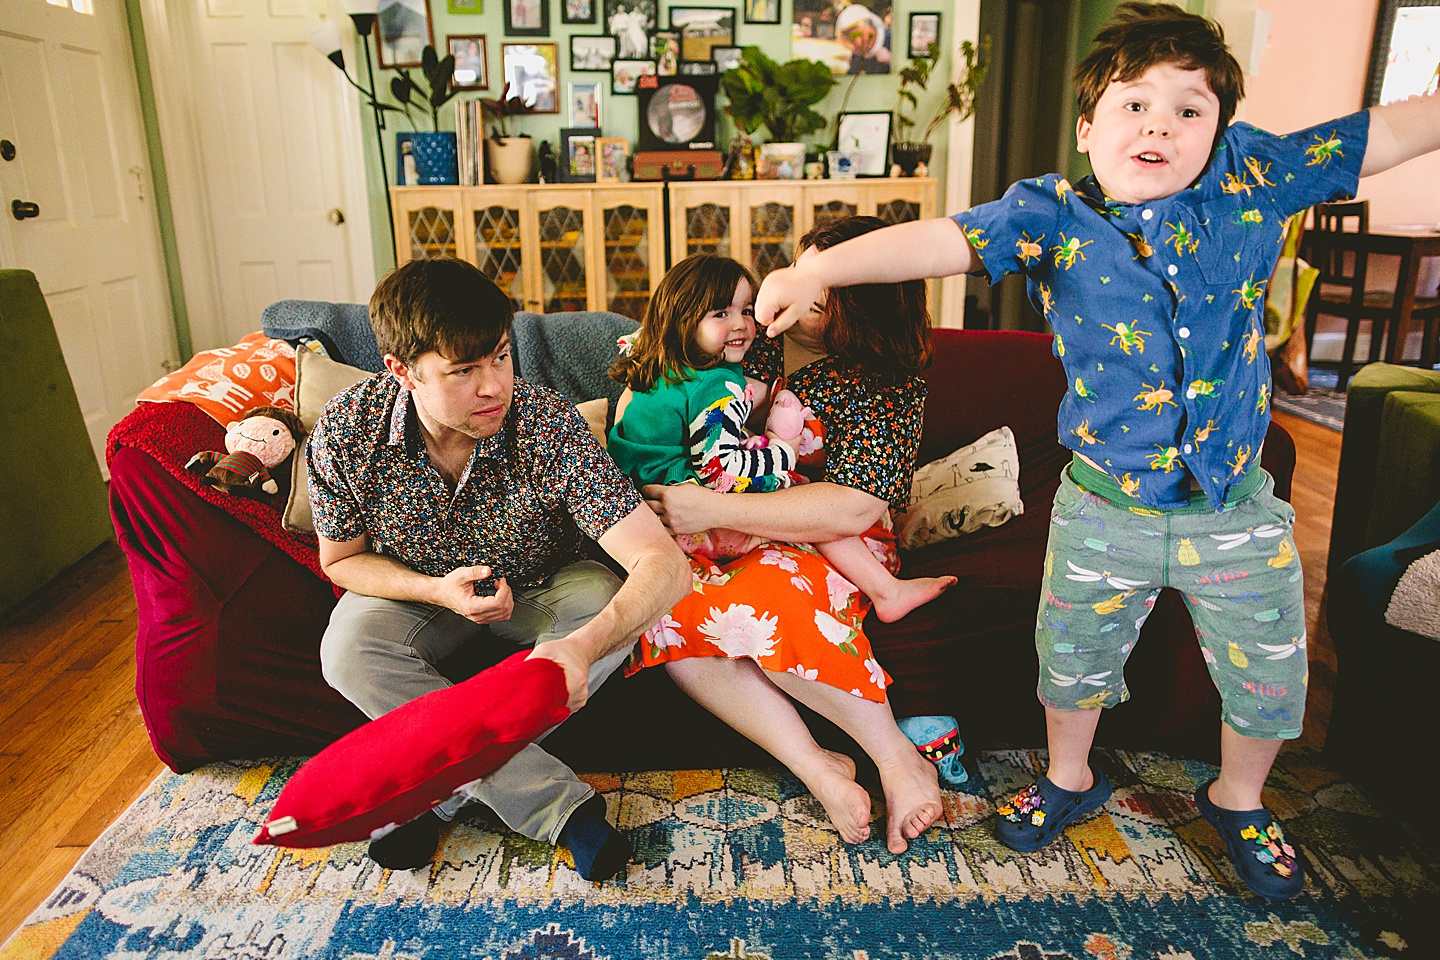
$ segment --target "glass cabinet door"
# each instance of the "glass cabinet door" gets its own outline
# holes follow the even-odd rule
[[[718,204],[711,201],[684,207],[686,251],[687,255],[703,253],[732,257],[732,241],[731,208],[729,204]]]
[[[463,256],[463,245],[459,233],[461,194],[457,189],[413,188],[392,188],[392,202],[396,235],[398,261]]]
[[[934,181],[930,179],[911,178],[884,181],[867,185],[869,192],[868,212],[891,224],[912,221],[933,215],[929,210],[933,207]]]
[[[792,187],[771,191],[752,188],[746,192],[745,209],[748,222],[748,261],[758,277],[762,279],[774,270],[792,264],[797,240],[797,216],[799,209],[799,189]]]
[[[469,221],[473,230],[475,258],[476,265],[505,292],[518,307],[524,308],[523,264],[521,221],[523,199],[519,194],[512,198],[486,196],[469,213]]]
[[[858,200],[830,199],[821,201],[811,201],[811,215],[810,226],[817,226],[827,221],[855,216],[859,213],[859,205]]]
[[[541,282],[541,312],[583,311],[589,308],[586,229],[587,205],[583,198],[578,197],[567,200],[537,196],[539,265]]]
[[[605,308],[638,321],[642,317],[651,294],[652,232],[660,226],[653,222],[649,206],[603,197],[600,206],[600,218],[603,237],[603,276],[605,284]]]

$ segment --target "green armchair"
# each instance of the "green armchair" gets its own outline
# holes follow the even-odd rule
[[[1327,568],[1328,576],[1333,577],[1344,562],[1364,550],[1391,541],[1415,524],[1440,498],[1440,372],[1381,363],[1373,363],[1359,370],[1349,385]]]

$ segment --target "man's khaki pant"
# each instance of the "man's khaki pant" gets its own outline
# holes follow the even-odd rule
[[[595,561],[583,560],[564,567],[539,586],[513,589],[514,607],[510,620],[481,626],[445,608],[427,604],[380,599],[347,592],[336,605],[320,647],[322,670],[326,681],[372,719],[425,694],[452,685],[434,666],[466,644],[493,639],[524,647],[564,637],[595,617],[618,591],[621,582],[610,570]],[[489,806],[508,827],[529,838],[555,843],[572,810],[595,793],[564,764],[533,743],[488,776],[463,788],[468,796]],[[588,678],[591,696],[628,655],[627,648],[594,663]],[[440,812],[452,815],[459,804],[446,801]]]

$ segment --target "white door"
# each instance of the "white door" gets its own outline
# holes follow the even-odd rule
[[[0,264],[35,272],[53,319],[96,454],[103,464],[103,443],[110,428],[132,408],[135,395],[164,373],[163,364],[175,354],[174,335],[124,6],[119,0],[35,0],[3,0],[4,15],[0,19],[0,138],[13,143],[13,160],[0,160],[0,192],[4,227],[0,227]],[[15,200],[38,205],[38,215],[17,221],[11,209]]]
[[[211,0],[193,5],[197,42],[193,73],[203,88],[196,99],[203,169],[212,229],[224,330],[231,342],[259,328],[262,308],[277,300],[291,298],[336,301],[368,298],[369,289],[356,290],[357,273],[373,274],[368,265],[358,272],[352,266],[351,230],[365,227],[367,214],[362,197],[347,203],[343,145],[350,144],[356,132],[342,128],[343,97],[337,95],[344,80],[334,66],[308,43],[308,35],[321,25],[323,5],[305,0]]]

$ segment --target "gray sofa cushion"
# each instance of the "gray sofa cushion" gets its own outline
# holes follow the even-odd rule
[[[637,328],[635,321],[616,313],[598,312],[567,312],[542,315],[520,312],[515,315],[512,331],[516,373],[532,383],[552,388],[576,403],[604,396],[613,404],[624,387],[608,378],[607,371],[616,354],[616,338]],[[262,331],[268,336],[294,341],[306,336],[320,341],[335,360],[375,372],[384,368],[365,305],[284,299],[268,306],[262,313]]]

